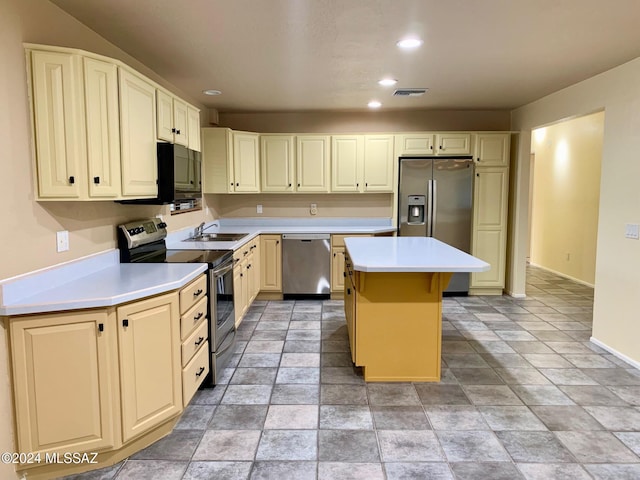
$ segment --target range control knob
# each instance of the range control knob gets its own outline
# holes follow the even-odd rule
[[[128,229],[129,236],[130,235],[135,235],[136,231],[135,233],[135,229]]]
[[[163,229],[167,227],[167,224],[165,222],[161,222],[158,224],[158,228],[162,228]]]

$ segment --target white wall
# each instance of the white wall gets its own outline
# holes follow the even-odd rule
[[[637,158],[640,154],[640,58],[627,63],[517,109],[512,112],[512,129],[520,132],[515,170],[517,189],[513,206],[513,237],[508,290],[514,293],[525,293],[525,264],[528,214],[530,137],[532,129],[566,119],[603,110],[605,115],[597,241],[593,337],[633,361],[640,362],[640,322],[638,316],[640,303],[640,241],[623,238],[625,223],[640,223],[640,162]]]
[[[534,130],[532,142],[532,151],[535,155],[533,182],[530,254],[530,263],[593,286],[595,279],[595,267],[604,116],[604,111]]]

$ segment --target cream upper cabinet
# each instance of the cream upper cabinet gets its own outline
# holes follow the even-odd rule
[[[118,394],[119,388],[117,362],[117,336],[114,315],[110,315],[103,308],[79,313],[70,312],[19,317],[10,321],[10,344],[12,358],[16,437],[16,451],[34,453],[44,453],[89,452],[119,447],[118,428],[120,415]]]
[[[330,165],[329,161],[330,157],[330,136],[322,135],[304,135],[296,137],[296,190],[300,192],[328,192],[330,184]]]
[[[189,146],[187,104],[169,93],[161,89],[157,89],[156,93],[157,131],[157,139],[185,146]]]
[[[295,157],[294,136],[290,135],[260,135],[261,182],[262,192],[291,192],[295,190],[293,184],[295,181],[294,175],[295,165]]]
[[[95,198],[101,197],[110,198],[119,197],[121,190],[121,174],[118,90],[118,73],[116,64],[90,58],[83,58],[84,71],[87,153],[89,185],[89,196]]]
[[[483,288],[495,289],[491,293],[500,294],[505,285],[506,238],[508,193],[508,169],[504,167],[488,167],[486,168],[477,168],[474,187],[474,221],[472,239],[472,254],[491,264],[491,269],[486,272],[471,273],[471,291],[476,289],[476,293],[481,293]]]
[[[364,192],[393,192],[394,186],[394,135],[365,135],[364,142]]]
[[[37,172],[38,196],[45,199],[77,199],[85,193],[80,188],[83,184],[86,190],[86,170],[84,153],[85,137],[82,97],[81,57],[70,53],[47,51],[28,51],[30,70],[32,119],[34,128],[35,153]]]
[[[362,181],[364,157],[364,135],[333,135],[331,138],[331,192],[363,192],[363,181]]]
[[[233,132],[233,155],[234,189],[235,192],[260,192],[259,146],[259,134],[247,132]]]
[[[436,135],[437,155],[450,155],[471,154],[471,134],[467,133],[438,133]]]
[[[127,197],[157,196],[156,114],[155,87],[132,71],[121,67],[119,71],[120,97],[120,116],[122,151],[122,195]]]
[[[188,143],[188,147],[193,150],[200,152],[201,150],[201,143],[200,120],[200,111],[192,106],[188,105],[187,108],[187,125]]]
[[[396,135],[395,144],[396,142],[396,152],[398,156],[425,155],[434,155],[434,134],[426,133],[416,133],[414,134],[406,134]]]
[[[118,307],[117,314],[121,387],[122,409],[122,435],[125,442],[146,432],[182,411],[182,378],[180,318],[178,292],[153,297]]]
[[[509,166],[509,157],[510,137],[508,133],[482,133],[476,135],[475,160],[478,167],[491,166]]]

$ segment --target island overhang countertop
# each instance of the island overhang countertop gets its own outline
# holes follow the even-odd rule
[[[490,264],[468,254],[432,237],[347,237],[344,242],[354,270],[365,272],[481,272],[490,270]]]

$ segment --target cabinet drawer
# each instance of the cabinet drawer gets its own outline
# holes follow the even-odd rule
[[[334,234],[336,235],[331,235],[331,245],[334,247],[344,247],[345,245],[344,240],[345,238],[354,237],[369,237],[373,235],[367,234]]]
[[[181,339],[185,339],[194,329],[202,323],[206,323],[207,313],[207,297],[205,296],[181,317]]]
[[[206,341],[187,365],[183,369],[182,378],[183,400],[183,405],[186,407],[200,385],[209,372],[209,360],[208,356],[209,348],[209,342]]]
[[[206,297],[207,292],[206,279],[206,275],[202,275],[181,290],[179,295],[180,299],[180,313],[183,314],[188,310],[199,300],[203,297]]]
[[[184,367],[208,338],[208,321],[203,321],[196,329],[182,344],[181,350],[182,356],[182,366]]]

